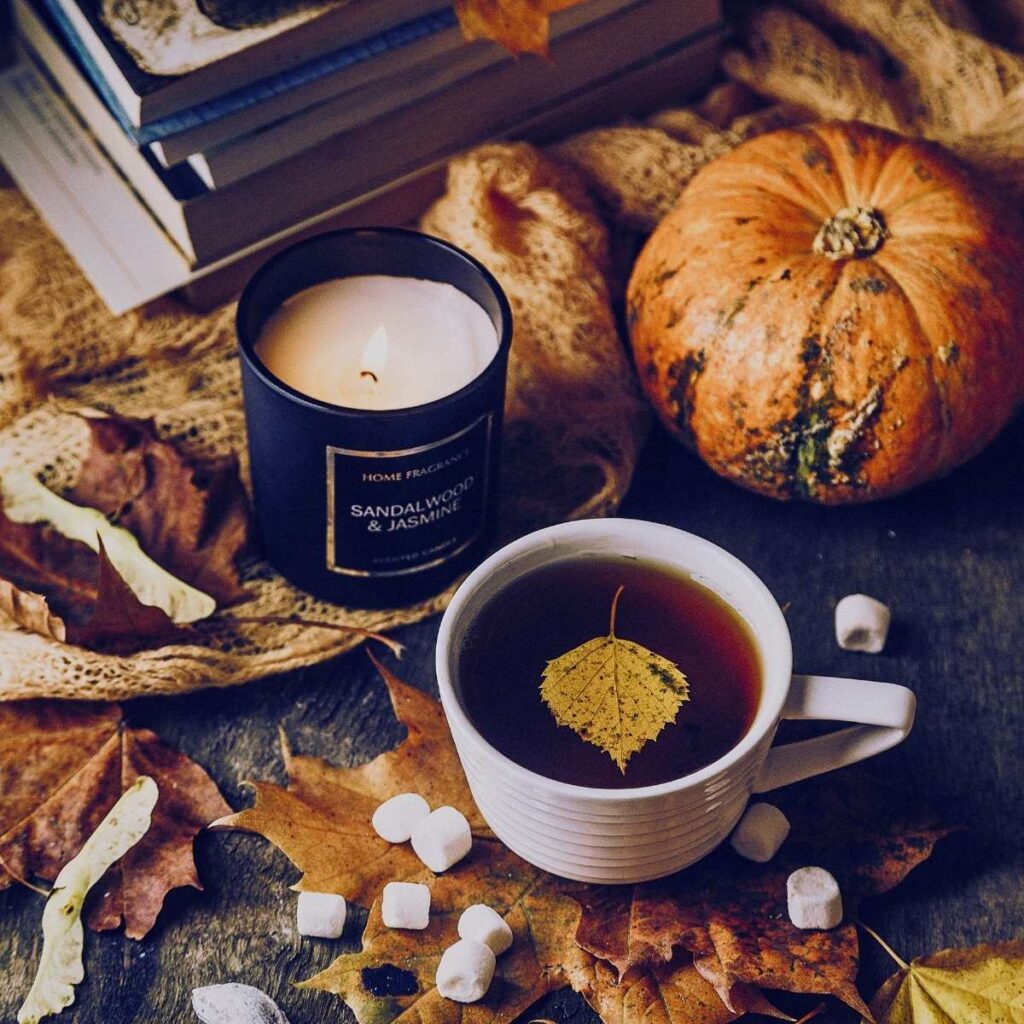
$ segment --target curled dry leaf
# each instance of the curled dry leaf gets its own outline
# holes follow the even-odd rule
[[[161,791],[149,832],[109,873],[98,897],[87,908],[87,921],[94,930],[114,929],[124,920],[128,937],[141,939],[153,926],[169,890],[183,885],[201,888],[192,855],[193,838],[205,825],[230,810],[203,769],[148,730],[126,728],[117,705],[33,701],[0,705],[0,734],[6,738],[0,749],[0,777],[5,780],[0,796],[0,887],[34,876],[53,881],[122,794],[139,776],[153,777]]]
[[[469,40],[482,38],[496,41],[515,53],[547,54],[548,50],[550,14],[575,6],[583,0],[453,0],[464,36]]]
[[[17,469],[4,474],[4,498],[0,513],[0,609],[21,626],[56,640],[93,648],[103,645],[132,648],[169,641],[180,632],[175,624],[207,617],[219,606],[244,598],[236,562],[248,543],[248,509],[233,461],[200,473],[173,445],[157,440],[148,424],[116,417],[86,417],[91,442],[69,504]]]
[[[59,1012],[74,1001],[74,987],[85,977],[82,957],[84,942],[81,913],[87,894],[117,861],[136,845],[150,827],[152,813],[158,798],[158,788],[152,778],[139,777],[121,796],[85,842],[78,854],[64,865],[57,877],[44,909],[42,919],[43,944],[36,976],[29,993],[17,1016],[18,1024],[37,1024],[44,1017]]]
[[[337,768],[322,760],[285,753],[289,786],[256,783],[256,804],[215,825],[255,832],[273,841],[303,873],[298,889],[335,892],[372,907],[361,952],[344,956],[304,984],[338,994],[352,1007],[360,1024],[386,1024],[396,1018],[440,1024],[508,1022],[544,993],[567,985],[580,992],[608,1024],[725,1024],[747,1012],[773,1013],[760,988],[774,987],[803,992],[833,992],[860,1006],[856,993],[857,945],[852,926],[826,933],[796,933],[785,923],[785,875],[782,865],[743,865],[729,849],[671,879],[636,887],[590,887],[564,881],[526,864],[492,836],[475,807],[439,704],[378,665],[407,738],[396,748],[357,768]],[[793,844],[794,856],[813,856],[812,863],[845,864],[841,879],[865,892],[889,888],[926,856],[943,829],[889,802],[884,786],[870,790],[871,828],[857,834],[867,806],[848,795],[849,784],[839,775],[801,797],[798,786],[785,798],[801,801],[802,815],[787,801],[785,811],[801,823],[819,820],[807,843]],[[405,844],[389,845],[374,833],[369,820],[381,801],[409,790],[421,792],[432,806],[452,804],[468,816],[475,836],[471,855],[442,877],[429,873]],[[516,936],[512,949],[499,959],[495,981],[483,1001],[468,1008],[439,997],[432,982],[442,950],[455,938],[458,913],[474,901],[488,903],[502,913]],[[377,900],[385,883],[397,879],[423,882],[432,892],[432,920],[426,932],[407,933],[383,928]]]

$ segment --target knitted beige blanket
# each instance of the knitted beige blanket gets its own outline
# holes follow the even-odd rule
[[[611,254],[622,234],[650,231],[699,167],[757,133],[810,117],[858,118],[938,140],[1024,199],[1024,58],[985,39],[985,28],[962,0],[800,0],[799,7],[760,7],[742,31],[743,46],[726,55],[725,68],[731,79],[694,108],[665,111],[642,124],[603,128],[569,139],[545,155],[526,145],[488,145],[451,163],[447,194],[424,216],[424,229],[452,239],[489,265],[509,295],[516,319],[507,413],[502,532],[507,537],[547,523],[614,512],[627,488],[646,432],[647,417],[616,327],[612,301],[622,283]],[[113,319],[55,240],[14,189],[0,190],[0,469],[24,465],[58,491],[73,484],[86,440],[81,421],[69,411],[87,406],[155,420],[158,432],[201,460],[238,452],[245,473],[244,433],[231,306],[201,317],[168,298]],[[193,641],[117,657],[57,643],[0,621],[0,699],[47,696],[108,700],[234,684],[328,659],[360,641],[327,628],[232,623],[230,608],[197,628]],[[297,591],[259,560],[246,566],[246,618],[291,616],[382,631],[420,619],[443,608],[450,593],[413,607],[371,612],[329,606]],[[1009,46],[1024,42],[1024,1],[985,4]]]

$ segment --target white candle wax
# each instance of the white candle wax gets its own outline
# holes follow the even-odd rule
[[[448,283],[401,277],[366,275],[329,280],[304,290],[289,298],[267,321],[255,346],[259,358],[273,374],[301,393],[332,404],[361,409],[396,409],[425,404],[456,392],[477,377],[495,357],[499,339],[490,318],[475,301]]]

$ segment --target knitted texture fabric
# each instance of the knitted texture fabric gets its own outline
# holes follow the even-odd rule
[[[780,126],[817,118],[855,118],[937,141],[1024,202],[1024,60],[1014,48],[1024,44],[1024,3],[1008,0],[973,7],[962,0],[794,0],[793,5],[757,5],[741,26],[738,45],[723,58],[729,80],[691,108],[665,111],[643,122],[590,130],[542,152],[521,143],[485,146],[451,162],[447,193],[423,218],[424,229],[453,240],[489,265],[509,295],[517,322],[510,371],[501,532],[504,539],[547,523],[614,512],[629,485],[648,422],[616,325],[613,307],[623,281],[618,250],[628,251],[670,209],[696,170],[749,138]],[[114,319],[39,219],[14,190],[0,190],[0,468],[23,465],[59,491],[73,484],[87,438],[74,408],[97,408],[155,421],[158,432],[201,461],[237,452],[246,477],[244,431],[231,307],[201,316],[166,298]],[[230,609],[196,628],[194,640],[119,658],[57,643],[0,623],[0,699],[45,696],[110,699],[234,684],[327,659],[360,641],[327,628],[232,623]],[[246,566],[246,617],[293,617],[384,631],[441,610],[451,592],[410,608],[368,612],[326,605],[292,588],[260,560]]]
[[[525,145],[480,150],[452,163],[450,192],[426,217],[430,231],[449,237],[487,261],[501,281],[515,309],[516,325],[508,394],[501,532],[504,539],[555,521],[611,513],[628,486],[649,419],[615,326],[608,285],[608,233],[575,175]],[[199,463],[236,452],[245,481],[248,476],[232,307],[201,317],[168,298],[113,319],[68,256],[16,190],[0,190],[0,470],[23,466],[59,492],[76,480],[88,437],[74,409],[97,409],[153,421],[159,437],[173,441]],[[50,697],[117,699],[234,684],[325,660],[361,641],[330,626],[346,625],[382,632],[420,619],[443,608],[452,591],[414,606],[381,611],[349,609],[316,600],[291,586],[261,560],[245,566],[244,581],[251,599],[193,627],[189,643],[174,643],[124,656],[88,651],[0,623],[0,698]],[[234,621],[234,616],[256,619],[302,618],[325,626]]]

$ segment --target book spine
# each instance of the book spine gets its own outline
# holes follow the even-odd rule
[[[435,34],[452,28],[458,23],[454,12],[446,8],[383,31],[358,43],[349,45],[216,98],[138,127],[132,125],[105,78],[56,0],[43,0],[58,28],[96,88],[119,122],[139,145],[148,145],[263,102],[275,96]]]

